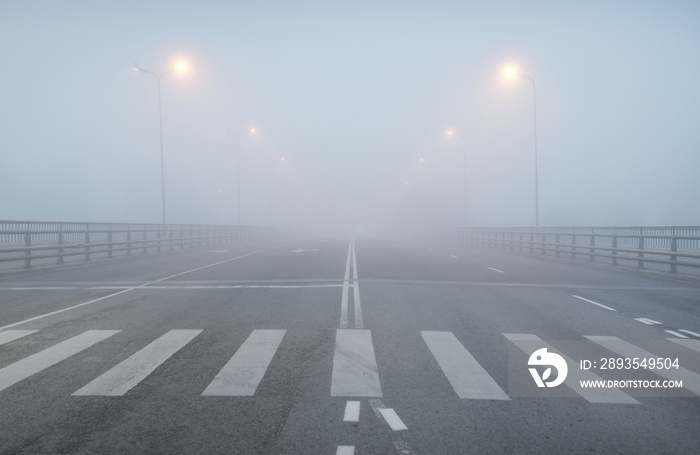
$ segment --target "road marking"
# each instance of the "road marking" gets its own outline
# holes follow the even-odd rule
[[[264,249],[232,258],[178,273],[173,275],[122,290],[118,292],[65,308],[33,317],[24,320],[0,327],[0,331],[9,328],[58,314],[88,305],[138,289],[179,276],[196,271],[219,265],[243,258],[264,252],[271,249]]]
[[[491,267],[486,267],[489,269],[496,272],[500,273],[504,273],[504,271]]]
[[[380,408],[379,411],[384,419],[389,425],[393,431],[400,431],[409,429],[406,426],[397,414],[394,409],[388,408]]]
[[[248,338],[212,381],[202,394],[208,396],[253,396],[280,344],[287,330],[254,330]]]
[[[616,311],[616,309],[607,306],[588,299],[581,297],[577,295],[572,295],[572,297],[576,298],[581,300],[598,306],[611,311]]]
[[[214,253],[219,254],[228,252],[230,250],[213,250],[211,251],[207,251],[210,253]]]
[[[370,399],[369,401],[372,408],[374,412],[377,417],[383,418],[391,428],[395,431],[407,430],[408,429],[395,411],[391,408],[387,408],[384,404],[381,399]]]
[[[458,396],[463,399],[481,399],[510,400],[508,396],[478,362],[457,339],[452,332],[422,331],[421,335],[431,351]]]
[[[667,340],[668,340],[686,347],[695,351],[700,352],[700,340],[688,339],[683,339],[667,338]]]
[[[355,451],[355,447],[353,446],[338,446],[336,453],[336,455],[354,455]]]
[[[171,330],[159,338],[72,394],[76,396],[122,396],[145,378],[164,362],[198,335],[203,330]]]
[[[336,333],[336,338],[332,373],[331,396],[370,397],[381,397],[382,393],[370,330],[346,329],[339,329]]]
[[[343,329],[348,328],[348,294],[350,271],[351,263],[352,245],[352,241],[351,241],[348,248],[348,252],[342,292],[341,303],[340,329],[341,327]]]
[[[416,455],[416,453],[412,448],[408,442],[404,441],[394,441],[394,446],[398,453],[402,455]]]
[[[71,338],[5,367],[0,370],[0,391],[1,391],[39,372],[62,361],[83,350],[119,332],[119,330],[89,330],[75,337]]]
[[[352,254],[353,276],[353,302],[355,313],[355,329],[363,329],[363,324],[362,309],[361,305],[359,285],[356,258],[354,239],[352,242]]]
[[[455,259],[458,259],[458,257],[454,255],[450,254],[449,256]]]
[[[671,330],[665,330],[666,332],[670,334],[679,337],[677,338],[681,338],[685,339],[690,338],[687,336]]]
[[[584,336],[588,339],[625,358],[658,358],[659,356],[618,338],[613,336]],[[700,394],[700,375],[681,366],[676,369],[660,369],[650,370],[651,372],[670,380],[682,380],[684,389],[687,389],[697,394]]]
[[[646,318],[633,318],[636,320],[647,325],[654,325],[656,324],[659,325],[663,323],[657,321]]]
[[[346,404],[343,421],[348,422],[358,422],[360,414],[360,407],[361,401],[347,401]]]
[[[316,252],[319,250],[317,249],[298,249],[296,250],[292,250],[293,253],[308,252]]]
[[[581,381],[595,381],[602,380],[601,377],[587,370],[581,370],[573,367],[568,369],[568,374],[564,382],[570,388],[589,402],[594,403],[608,403],[639,404],[639,402],[627,394],[618,389],[586,388],[581,387]],[[550,352],[554,350],[551,345],[545,342],[535,335],[531,334],[513,334],[503,333],[503,335],[524,352],[529,355],[541,348],[547,348]],[[577,366],[578,362],[567,356],[559,353],[565,360],[568,365]]]
[[[700,333],[698,333],[688,330],[683,329],[679,329],[680,332],[684,332],[685,333],[693,336],[698,337],[700,338]]]
[[[0,332],[0,345],[13,341],[39,331],[37,330],[8,330],[10,331]]]

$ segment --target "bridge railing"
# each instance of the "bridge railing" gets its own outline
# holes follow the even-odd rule
[[[279,234],[279,230],[264,227],[244,226],[112,223],[40,222],[0,221],[0,263],[23,262],[23,268],[31,268],[33,264],[63,264],[69,259],[86,261],[96,257],[113,257],[116,253],[129,256],[133,252],[144,253],[226,243],[248,242],[268,239],[275,235]]]
[[[439,233],[444,239],[452,241],[561,257],[611,263],[615,265],[631,265],[641,268],[648,268],[652,264],[661,265],[671,273],[678,273],[679,268],[700,268],[700,226],[642,226],[640,227],[567,227],[459,228],[443,230]]]

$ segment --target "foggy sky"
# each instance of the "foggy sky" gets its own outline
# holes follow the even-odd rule
[[[700,217],[700,4],[693,1],[642,1],[336,2],[120,1],[116,2],[0,0],[0,155],[0,219],[123,222],[161,222],[161,191],[157,85],[154,77],[131,70],[134,64],[160,74],[184,56],[192,67],[187,75],[171,73],[162,77],[163,136],[168,223],[236,223],[237,145],[240,136],[241,224],[374,230],[394,226],[457,226],[465,224],[465,154],[466,150],[466,222],[472,226],[529,226],[535,223],[535,143],[532,83],[527,79],[504,80],[501,69],[510,62],[536,81],[537,138],[540,225],[699,225]]]

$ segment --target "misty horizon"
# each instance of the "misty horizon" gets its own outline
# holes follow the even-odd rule
[[[100,5],[85,1],[31,2],[8,1],[0,5],[0,38],[5,69],[0,77],[0,145],[4,159],[0,171],[0,219],[15,220],[161,223],[161,175],[157,83],[153,76],[133,71],[134,64],[156,74],[166,73],[181,58],[190,64],[189,72],[162,76],[162,128],[167,223],[266,225],[337,232],[360,229],[372,232],[398,227],[531,226],[535,224],[535,141],[538,151],[539,225],[700,225],[700,149],[700,84],[696,83],[700,58],[699,4],[680,1],[562,3],[558,2],[397,2],[338,5],[273,2],[124,2]],[[529,79],[502,77],[505,66],[513,65],[536,82],[536,105]]]

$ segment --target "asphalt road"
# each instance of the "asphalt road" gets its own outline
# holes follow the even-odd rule
[[[580,263],[490,249],[416,241],[357,239],[307,239],[267,244],[229,245],[159,253],[0,275],[0,454],[182,453],[379,454],[427,454],[698,453],[700,444],[700,285]],[[640,381],[683,380],[683,387],[670,390],[640,388],[584,389],[578,381],[591,378]],[[531,355],[543,346],[564,356],[568,366],[567,381],[555,387],[537,387],[536,375],[544,383],[559,379],[560,369],[534,364]],[[678,359],[678,367],[603,370],[600,364],[609,357]],[[580,369],[583,359],[597,361],[597,368]]]

